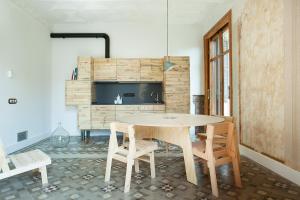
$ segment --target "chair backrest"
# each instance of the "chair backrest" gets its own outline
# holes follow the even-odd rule
[[[112,122],[110,125],[111,131],[111,135],[110,144],[108,145],[112,145],[111,147],[116,150],[118,149],[118,146],[116,134],[118,132],[122,132],[123,134],[127,134],[129,139],[129,152],[133,153],[136,152],[135,139],[135,130],[134,125],[132,125],[125,123],[116,122]]]
[[[7,160],[6,155],[3,144],[0,138],[0,172],[2,169],[2,172],[5,172],[9,171],[9,168]]]
[[[218,144],[222,146],[225,146],[226,150],[229,151],[231,150],[234,134],[234,123],[225,121],[225,122],[218,123],[212,124],[207,125],[207,138],[206,143],[209,148],[212,147],[213,144]]]

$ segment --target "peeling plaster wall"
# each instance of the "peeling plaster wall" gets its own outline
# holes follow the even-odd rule
[[[284,60],[283,13],[284,4],[283,0],[248,0],[246,3],[240,19],[241,25],[240,30],[240,101],[241,139],[242,143],[254,149],[259,152],[263,153],[281,160],[284,160],[284,104]]]

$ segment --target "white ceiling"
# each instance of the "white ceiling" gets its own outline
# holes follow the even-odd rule
[[[161,23],[166,21],[166,0],[10,0],[15,4],[28,12],[36,18],[46,23],[51,26],[55,24],[74,23]],[[169,0],[169,9],[170,23],[175,24],[200,24],[210,17],[211,13],[216,12],[228,6],[232,3],[232,0]]]

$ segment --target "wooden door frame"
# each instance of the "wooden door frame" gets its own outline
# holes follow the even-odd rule
[[[209,114],[209,104],[208,97],[209,81],[210,83],[209,76],[209,67],[210,63],[209,50],[209,42],[211,37],[212,37],[218,32],[225,27],[228,26],[229,34],[229,59],[230,79],[230,115],[232,115],[233,109],[233,96],[232,75],[232,12],[230,9],[203,37],[204,51],[204,70],[205,80],[204,78],[205,91],[204,96],[205,94],[204,109],[205,114]]]

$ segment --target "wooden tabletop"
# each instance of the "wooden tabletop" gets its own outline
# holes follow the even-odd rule
[[[164,127],[184,127],[203,126],[208,124],[221,122],[225,120],[224,119],[220,117],[204,115],[181,114],[177,113],[140,113],[138,114],[131,115],[125,116],[118,121],[122,122],[127,123],[135,125],[145,126]]]

